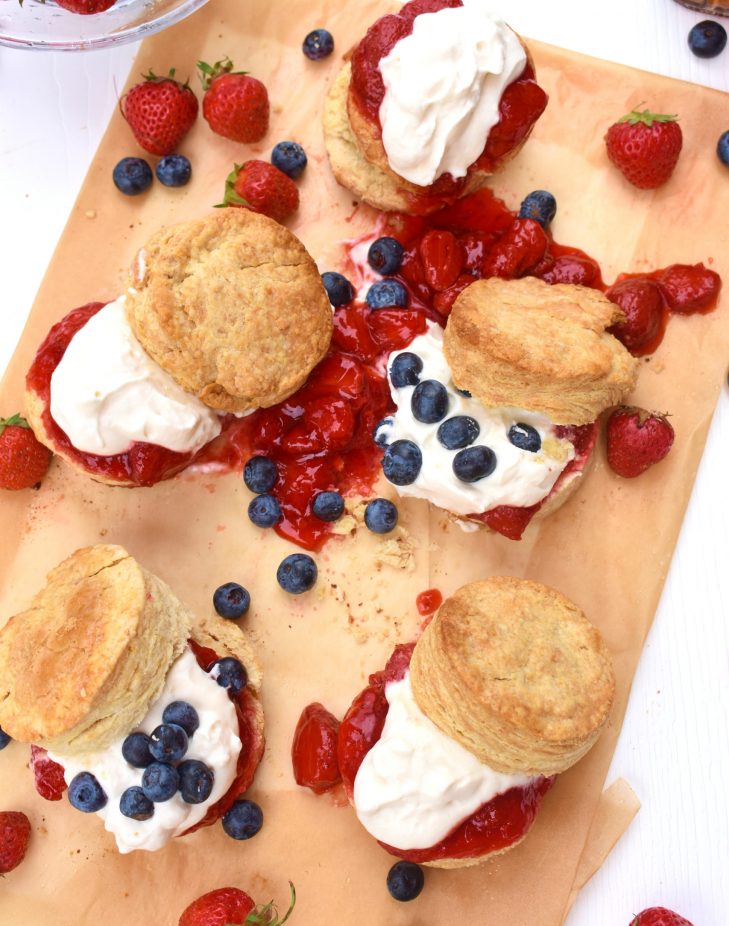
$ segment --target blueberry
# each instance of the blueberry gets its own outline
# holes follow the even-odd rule
[[[387,446],[382,462],[383,471],[387,479],[395,485],[403,486],[412,484],[416,479],[422,467],[422,453],[417,444],[412,441],[400,439]]]
[[[175,723],[162,723],[151,732],[149,749],[154,759],[163,762],[175,762],[180,760],[188,749],[188,735],[182,727]]]
[[[392,866],[387,876],[387,887],[389,892],[394,899],[400,901],[409,901],[415,899],[422,891],[424,884],[424,873],[421,867],[413,862],[405,861],[400,861]]]
[[[199,716],[195,708],[187,702],[180,700],[175,700],[166,706],[163,712],[162,719],[164,724],[170,724],[179,726],[184,730],[188,737],[192,737],[199,726]]]
[[[278,500],[273,496],[269,494],[257,495],[249,504],[248,509],[248,515],[251,521],[257,526],[264,528],[270,528],[279,522],[281,518],[281,509]]]
[[[179,776],[176,768],[171,765],[160,762],[154,762],[146,768],[142,776],[142,789],[145,796],[150,800],[156,803],[164,802],[172,798],[179,788]]]
[[[389,275],[397,272],[401,266],[404,250],[399,241],[391,237],[386,236],[376,239],[370,246],[367,257],[369,264],[374,270],[382,275]]]
[[[305,56],[312,60],[319,60],[327,57],[333,52],[334,46],[334,39],[330,32],[322,28],[318,28],[309,33],[305,38],[302,45],[302,49]]]
[[[213,788],[214,780],[214,772],[200,760],[187,760],[179,764],[177,770],[179,777],[179,790],[184,801],[189,804],[201,804],[209,798]]]
[[[508,434],[509,441],[516,447],[523,450],[535,453],[539,451],[541,447],[541,439],[537,430],[528,424],[522,423],[516,423],[510,427]]]
[[[340,273],[327,271],[321,275],[322,281],[331,305],[335,307],[339,307],[347,304],[353,300],[354,296],[354,290],[349,280]]]
[[[243,690],[247,683],[247,673],[245,668],[239,660],[232,657],[223,657],[214,664],[213,669],[217,669],[217,675],[215,679],[220,686],[230,690],[236,694]]]
[[[345,505],[344,499],[341,494],[335,491],[328,491],[317,494],[312,501],[312,513],[321,520],[329,522],[335,521],[341,517],[344,511]]]
[[[263,814],[259,805],[250,800],[242,799],[235,802],[222,818],[223,830],[232,838],[238,840],[246,840],[251,838],[259,832],[263,825]]]
[[[423,361],[419,356],[411,352],[404,352],[397,355],[390,366],[389,374],[392,385],[397,388],[401,388],[407,386],[416,386],[420,382],[419,375],[422,371],[423,367]]]
[[[405,307],[408,303],[408,294],[406,289],[403,284],[396,280],[387,278],[373,283],[368,290],[366,296],[367,305],[373,310],[396,307]]]
[[[263,456],[256,456],[251,458],[246,462],[243,473],[244,483],[249,490],[257,494],[269,493],[278,480],[278,471],[275,463],[270,458]]]
[[[381,498],[376,498],[369,502],[366,507],[364,517],[367,528],[374,533],[382,534],[390,532],[396,526],[398,519],[398,510],[394,503],[387,499]]]
[[[141,786],[133,786],[126,789],[122,794],[119,803],[119,808],[122,815],[140,821],[150,819],[154,813],[154,805],[151,799],[145,794]]]
[[[518,214],[520,218],[527,218],[536,220],[543,228],[547,228],[555,217],[557,206],[556,199],[550,192],[543,190],[537,190],[528,194],[522,202]]]
[[[68,793],[68,800],[74,808],[86,813],[96,812],[105,806],[107,802],[107,796],[94,774],[84,771],[77,774],[69,784]]]
[[[411,397],[411,407],[413,415],[417,420],[426,423],[434,423],[442,420],[447,414],[449,401],[447,392],[444,386],[436,380],[425,380],[417,385]]]
[[[124,758],[128,764],[136,768],[145,768],[153,761],[153,757],[150,751],[150,738],[146,733],[140,732],[134,732],[126,737],[122,744],[121,750]]]
[[[480,432],[480,427],[477,421],[469,416],[455,416],[444,421],[437,430],[437,437],[439,441],[446,449],[453,450],[460,449],[468,446],[476,440]]]
[[[376,426],[373,433],[373,439],[376,445],[384,449],[388,446],[388,439],[390,430],[395,420],[390,415],[380,420]]]
[[[136,157],[127,157],[119,161],[113,169],[113,181],[116,186],[123,194],[132,196],[140,194],[147,190],[152,183],[153,175],[150,166],[144,159]]]
[[[271,155],[271,161],[274,166],[293,179],[298,178],[302,173],[307,164],[308,159],[303,147],[298,143],[291,141],[283,141],[276,144]]]
[[[168,187],[180,187],[186,185],[189,181],[191,177],[191,165],[189,160],[184,156],[175,154],[163,157],[156,166],[155,171],[157,178],[162,184]]]
[[[729,131],[725,131],[720,137],[717,144],[717,154],[722,163],[729,166]]]
[[[727,33],[725,29],[719,22],[711,20],[705,20],[694,25],[688,33],[688,43],[690,50],[699,58],[713,58],[720,54],[726,46],[727,40]]]
[[[246,614],[250,606],[250,593],[243,587],[233,581],[222,585],[215,590],[213,597],[214,608],[218,615],[227,619],[237,619]]]
[[[11,738],[0,726],[0,750],[4,749],[8,744],[11,740]]]
[[[277,570],[277,581],[284,591],[294,594],[301,594],[312,588],[317,579],[318,571],[314,560],[308,554],[291,554],[283,559]]]
[[[480,445],[460,450],[453,459],[453,470],[458,479],[464,482],[472,483],[488,476],[494,471],[497,462],[495,453],[488,447]]]

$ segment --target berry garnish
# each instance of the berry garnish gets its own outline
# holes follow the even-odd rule
[[[513,445],[522,450],[534,453],[538,452],[541,448],[541,438],[538,431],[533,427],[524,423],[517,422],[509,428],[508,439]]]
[[[393,279],[383,279],[372,284],[368,290],[366,296],[367,305],[374,310],[395,307],[405,307],[408,303],[408,294],[404,285],[397,280]]]
[[[124,791],[120,797],[119,806],[121,814],[127,817],[141,821],[149,819],[154,815],[154,804],[152,800],[146,796],[142,788],[138,786],[131,786]]]
[[[271,155],[271,161],[273,165],[292,179],[296,179],[301,175],[307,164],[308,160],[304,149],[299,143],[292,141],[283,141],[276,144]]]
[[[704,20],[694,25],[688,33],[688,44],[691,51],[698,57],[707,59],[715,57],[723,51],[727,42],[727,31],[719,22],[712,20]]]
[[[242,143],[254,143],[260,141],[268,131],[270,108],[268,95],[265,85],[259,80],[242,71],[236,72],[232,61],[227,57],[210,65],[202,61],[197,64],[204,92],[203,103],[203,115],[213,132],[231,140]]]
[[[382,462],[382,468],[387,480],[396,485],[403,486],[412,484],[417,478],[422,467],[422,453],[419,447],[415,442],[405,439],[400,439],[387,446]]]
[[[719,138],[717,145],[717,155],[723,164],[729,166],[729,131],[725,131]]]
[[[522,202],[520,208],[518,215],[521,218],[528,218],[536,220],[545,229],[550,225],[556,215],[557,205],[555,197],[550,192],[543,190],[537,190],[528,194]]]
[[[229,582],[217,588],[213,596],[213,602],[214,608],[218,615],[227,619],[238,619],[246,614],[250,606],[250,594],[246,589],[237,583]]]
[[[461,449],[470,445],[476,440],[480,433],[480,427],[477,421],[469,416],[455,416],[442,422],[437,431],[437,437],[442,446],[450,450]]]
[[[373,270],[383,275],[390,275],[396,273],[400,268],[403,259],[404,249],[397,239],[387,236],[376,239],[368,248],[367,260]]]
[[[415,387],[411,399],[411,410],[416,420],[425,423],[435,423],[442,420],[447,414],[449,402],[448,393],[444,386],[436,380],[426,380],[421,382]]]
[[[162,762],[177,762],[184,756],[188,747],[188,736],[184,729],[175,723],[164,723],[157,726],[150,735],[149,751],[155,760]]]
[[[125,157],[115,165],[112,176],[114,184],[121,193],[131,196],[138,195],[144,192],[151,186],[153,178],[152,170],[148,162],[141,158],[135,157]]]
[[[46,750],[35,745],[31,745],[31,755],[30,762],[34,777],[35,789],[42,798],[49,801],[57,801],[62,799],[64,792],[67,788],[63,767],[49,758]]]
[[[653,189],[659,187],[669,179],[676,165],[682,146],[682,134],[676,115],[654,114],[647,110],[639,111],[635,109],[610,127],[605,137],[608,156],[634,186],[643,189]]]
[[[305,56],[311,60],[319,60],[328,57],[333,52],[334,46],[334,39],[330,32],[322,28],[318,28],[307,34],[302,44],[302,49]]]
[[[348,304],[354,297],[354,290],[351,283],[341,273],[328,271],[322,274],[322,282],[327,293],[330,303],[335,307],[339,307]]]
[[[214,678],[220,686],[231,690],[234,694],[238,694],[246,686],[248,679],[246,669],[239,660],[233,657],[223,657],[214,664],[211,674],[215,672]]]
[[[283,222],[298,208],[299,202],[298,189],[291,179],[271,164],[260,160],[253,159],[245,162],[241,165],[236,164],[226,179],[224,199],[220,206],[243,207],[265,215],[279,222]]]
[[[420,382],[419,375],[422,371],[423,367],[423,360],[417,355],[407,351],[397,355],[390,366],[389,374],[392,385],[397,388],[401,388],[409,385],[416,386]]]
[[[398,521],[398,509],[392,501],[382,498],[376,498],[369,502],[365,509],[364,518],[366,527],[374,533],[382,534],[388,533],[394,529]]]
[[[163,762],[152,762],[145,770],[142,776],[142,789],[145,796],[150,800],[156,803],[164,802],[172,798],[179,788],[179,776],[176,767]]]
[[[454,457],[452,467],[457,478],[461,481],[469,483],[475,482],[490,475],[496,467],[497,461],[494,451],[489,447],[477,445],[459,451]]]
[[[308,554],[291,554],[283,559],[277,570],[277,581],[283,590],[292,594],[301,594],[311,589],[316,582],[318,574],[316,563]]]
[[[690,922],[678,914],[664,907],[652,907],[642,911],[631,921],[630,926],[693,926]]]
[[[22,861],[26,853],[31,831],[30,821],[24,813],[17,811],[0,811],[0,874],[5,874],[16,868]]]
[[[259,832],[263,825],[263,813],[259,805],[250,800],[242,799],[236,801],[224,815],[222,819],[222,826],[227,835],[236,840],[246,840],[251,838]]]
[[[279,918],[278,912],[272,901],[262,906],[256,906],[248,894],[241,890],[231,887],[220,888],[207,893],[197,899],[184,910],[179,920],[178,926],[250,926],[282,926],[288,919],[294,907],[296,898],[294,886],[289,881],[291,893],[290,906],[283,918]]]
[[[51,451],[37,440],[26,419],[17,414],[5,419],[0,417],[0,488],[16,490],[37,486],[45,475],[51,460]]]
[[[159,77],[150,70],[142,82],[135,85],[121,98],[120,108],[139,145],[151,154],[162,156],[173,153],[194,123],[198,110],[198,100],[187,83],[182,83],[174,79],[175,70],[171,69],[167,77]]]
[[[271,528],[281,520],[282,514],[279,502],[273,495],[267,494],[257,495],[249,504],[248,509],[248,516],[252,523],[261,528]]]
[[[393,865],[387,876],[387,888],[392,897],[396,900],[404,902],[414,900],[421,892],[424,885],[424,873],[422,868],[413,862],[401,861]]]
[[[674,264],[662,270],[657,277],[657,283],[666,301],[671,312],[682,314],[691,314],[695,312],[707,312],[715,306],[721,287],[721,278],[716,272],[699,263],[695,265]]]
[[[172,154],[162,158],[156,166],[155,171],[158,180],[164,185],[168,187],[180,187],[186,185],[189,181],[191,177],[191,165],[189,159],[182,155],[176,154]]]
[[[244,466],[243,479],[246,486],[249,490],[257,494],[269,493],[278,480],[278,471],[276,465],[271,459],[264,456],[256,456],[249,459]]]
[[[180,727],[184,730],[188,737],[192,737],[199,726],[199,715],[195,708],[187,702],[180,700],[175,700],[166,706],[162,716],[163,724],[171,724]]]
[[[317,794],[325,792],[335,786],[341,779],[337,759],[337,741],[339,722],[321,703],[313,703],[305,707],[297,723],[292,744],[292,762],[295,781],[301,786],[309,788]]]
[[[344,499],[341,494],[335,491],[319,492],[313,499],[311,509],[315,517],[327,522],[332,522],[338,520],[342,515],[344,511],[345,505]]]
[[[12,738],[0,727],[0,750],[4,749],[8,745]]]
[[[96,812],[106,805],[108,799],[106,794],[94,775],[88,772],[80,772],[71,781],[68,788],[68,800],[74,808],[86,813]]]
[[[674,441],[674,430],[665,416],[639,408],[623,406],[613,412],[608,419],[606,431],[607,443],[607,459],[610,466],[616,474],[625,478],[633,478],[638,476],[667,455]]]
[[[214,784],[214,773],[206,764],[198,760],[185,760],[178,765],[177,770],[179,777],[179,790],[184,801],[189,804],[201,804],[209,798]]]
[[[645,349],[653,346],[660,333],[664,311],[664,304],[660,289],[654,281],[646,278],[634,278],[621,281],[612,286],[606,293],[607,297],[622,309],[625,319],[610,328],[611,333],[633,353],[640,354]]]
[[[134,732],[126,737],[123,741],[121,749],[124,759],[132,766],[136,768],[145,768],[151,764],[154,759],[150,751],[150,745],[151,741],[149,736],[142,732]]]
[[[91,15],[105,11],[113,6],[116,0],[56,0],[56,5],[70,12],[83,15]]]

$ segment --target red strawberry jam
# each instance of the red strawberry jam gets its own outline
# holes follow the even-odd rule
[[[442,593],[437,589],[433,588],[422,592],[417,595],[416,602],[416,606],[418,611],[421,616],[425,616],[432,615],[439,608],[442,603],[443,599]]]
[[[522,838],[531,827],[542,799],[552,785],[554,778],[539,778],[526,787],[517,787],[495,797],[462,822],[442,841],[427,849],[409,850],[381,844],[387,851],[400,858],[419,863],[424,863],[443,859],[474,858],[507,848]],[[352,799],[356,774],[365,756],[380,738],[389,708],[385,693],[387,683],[401,680],[407,672],[415,643],[396,646],[384,670],[370,676],[368,685],[354,700],[340,726],[338,745],[339,766],[348,797]]]
[[[292,763],[295,781],[300,785],[309,788],[317,794],[323,793],[334,787],[342,780],[337,763],[337,745],[339,722],[322,704],[315,702],[305,707],[296,726],[292,746]]]

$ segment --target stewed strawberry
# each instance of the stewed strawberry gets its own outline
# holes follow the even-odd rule
[[[331,789],[341,780],[337,759],[337,737],[340,723],[322,704],[315,702],[304,708],[297,724],[292,745],[292,760],[294,775],[297,784],[306,787],[319,794]]]

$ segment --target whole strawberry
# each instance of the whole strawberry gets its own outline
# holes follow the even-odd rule
[[[282,926],[290,916],[295,903],[295,890],[291,883],[291,901],[289,909],[282,919],[278,919],[278,913],[274,904],[270,902],[264,906],[256,906],[248,894],[236,888],[228,887],[214,890],[200,897],[187,907],[180,917],[178,926]]]
[[[693,926],[690,922],[683,917],[672,911],[663,907],[653,907],[644,910],[633,919],[630,926]]]
[[[0,816],[0,875],[11,871],[18,866],[25,856],[31,832],[30,822],[25,813],[13,811],[1,811]]]
[[[622,406],[610,415],[607,422],[607,461],[615,473],[625,478],[633,478],[638,476],[667,455],[674,441],[674,430],[665,416],[635,407]]]
[[[233,63],[227,57],[211,66],[204,61],[197,62],[204,91],[203,104],[203,116],[215,133],[237,142],[252,143],[260,141],[268,131],[270,107],[267,90],[262,82],[244,72],[235,72]]]
[[[675,115],[655,114],[645,110],[640,112],[636,109],[619,120],[608,129],[605,139],[609,158],[632,184],[642,189],[653,189],[659,187],[669,179],[676,165],[682,146],[682,132]]]
[[[142,82],[135,85],[121,98],[120,107],[139,145],[145,150],[157,156],[163,156],[175,152],[179,145],[194,123],[198,110],[198,100],[188,85],[174,79],[175,70],[171,69],[167,77],[158,77],[150,70]]]
[[[84,15],[95,14],[106,10],[113,6],[116,0],[56,0],[57,6],[61,7],[71,12]]]
[[[51,458],[51,452],[37,440],[27,421],[18,414],[6,419],[0,417],[0,488],[15,490],[33,487],[39,483],[47,471]]]
[[[226,179],[224,199],[221,206],[245,207],[281,222],[288,218],[299,206],[299,196],[298,189],[291,179],[270,163],[253,159],[241,165],[236,164]]]

